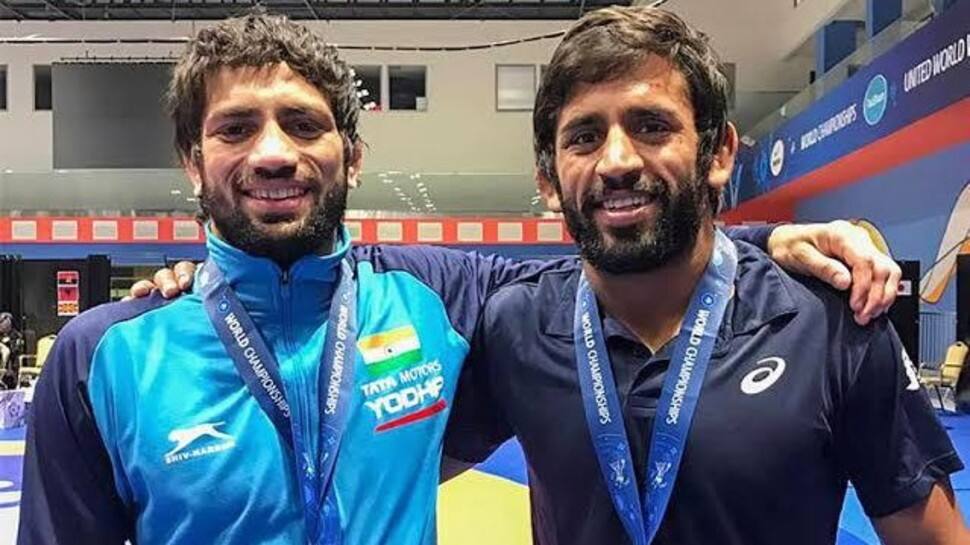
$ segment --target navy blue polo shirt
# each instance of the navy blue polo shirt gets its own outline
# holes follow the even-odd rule
[[[884,318],[863,329],[855,324],[843,295],[813,280],[790,277],[754,247],[738,241],[739,260],[736,288],[717,339],[671,502],[655,543],[666,545],[744,544],[787,545],[833,543],[848,482],[855,486],[868,516],[880,518],[925,499],[934,483],[963,466],[916,379],[915,371],[890,323]],[[519,436],[528,464],[534,538],[538,545],[596,545],[629,543],[605,487],[586,424],[573,349],[574,300],[580,269],[578,261],[572,270],[548,271],[499,290],[487,303],[453,413],[446,444],[449,457],[477,463],[512,435]],[[603,324],[641,491],[652,422],[673,342],[654,355],[619,322],[604,315]]]

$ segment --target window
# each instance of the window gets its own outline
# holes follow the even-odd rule
[[[0,110],[4,111],[8,109],[7,96],[7,65],[0,65]]]
[[[426,66],[412,66],[390,65],[388,69],[390,103],[389,104],[391,110],[404,110],[427,111],[426,79]]]
[[[535,65],[496,65],[496,109],[500,111],[527,111],[533,109],[536,88]]]
[[[358,93],[362,107],[366,110],[382,110],[381,91],[381,75],[382,67],[379,65],[362,65],[353,67]]]
[[[52,108],[52,90],[51,65],[35,65],[33,77],[34,85],[34,109],[38,111],[50,111]]]

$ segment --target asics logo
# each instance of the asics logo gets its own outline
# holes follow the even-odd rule
[[[169,441],[176,443],[175,447],[164,455],[166,465],[227,450],[235,446],[235,438],[228,434],[219,431],[215,428],[224,424],[224,421],[214,423],[206,423],[187,428],[172,430],[167,437]],[[221,443],[187,450],[192,444],[204,437],[219,440]]]
[[[758,361],[757,364],[762,366],[757,368],[745,375],[741,382],[741,391],[748,395],[756,395],[765,391],[777,382],[784,372],[786,367],[785,360],[779,357],[768,357]]]

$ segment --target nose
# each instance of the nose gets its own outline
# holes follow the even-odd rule
[[[298,160],[298,153],[292,141],[277,123],[269,122],[264,127],[249,156],[249,163],[252,170],[257,176],[268,178],[290,178],[295,174]]]
[[[644,162],[635,145],[623,127],[616,126],[611,128],[607,136],[606,141],[602,149],[602,154],[597,164],[596,172],[606,185],[618,185],[625,186],[634,184],[640,179],[644,166]]]

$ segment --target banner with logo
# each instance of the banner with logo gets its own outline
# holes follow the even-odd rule
[[[730,189],[726,197],[728,209],[803,176],[970,95],[970,2],[962,2],[945,12],[874,61],[809,108],[751,146],[743,146],[740,151]]]
[[[80,310],[79,281],[79,271],[56,271],[56,278],[57,316],[77,316]]]

